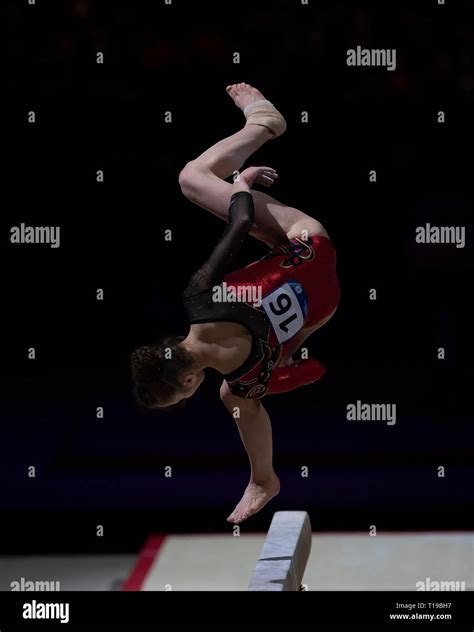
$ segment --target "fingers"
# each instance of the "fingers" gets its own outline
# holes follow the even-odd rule
[[[272,186],[275,180],[269,176],[261,175],[256,180],[257,183],[262,185],[268,187]]]
[[[278,173],[274,169],[270,167],[259,167],[256,179],[256,182],[263,185],[263,186],[270,187],[278,177]]]
[[[259,173],[270,174],[274,174],[277,178],[278,176],[276,170],[270,167],[265,166],[256,167],[258,168]]]
[[[279,177],[277,172],[273,168],[267,167],[260,167],[258,172],[260,176],[261,175],[275,179]]]
[[[250,186],[254,183],[260,184],[266,187],[270,187],[279,176],[275,169],[268,167],[263,166],[259,167],[253,166],[244,170],[239,176]]]

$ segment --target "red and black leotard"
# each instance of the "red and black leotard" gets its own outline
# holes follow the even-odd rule
[[[304,241],[298,238],[290,240],[274,248],[260,260],[234,272],[227,273],[253,223],[254,209],[252,194],[240,191],[232,196],[229,212],[229,224],[209,259],[192,277],[183,295],[184,304],[190,324],[220,321],[237,322],[248,329],[253,339],[251,353],[240,368],[224,376],[232,393],[243,398],[260,398],[268,393],[285,391],[316,380],[324,373],[324,368],[314,360],[302,361],[286,369],[300,374],[296,380],[286,380],[291,387],[272,387],[272,379],[276,382],[277,367],[288,343],[302,329],[314,326],[332,314],[337,307],[340,292],[336,274],[336,258],[334,249],[329,239],[322,236],[313,236]],[[216,285],[234,290],[234,296],[250,296],[249,288],[255,289],[251,300],[225,301],[214,299],[223,296],[223,292],[216,293]],[[254,296],[258,296],[262,300],[255,303]],[[279,381],[287,376],[279,375]],[[311,380],[307,377],[310,368]]]

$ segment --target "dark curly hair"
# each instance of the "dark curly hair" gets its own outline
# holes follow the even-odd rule
[[[182,388],[182,379],[187,372],[194,368],[194,360],[191,354],[180,344],[185,337],[168,336],[161,339],[157,344],[138,347],[131,353],[131,363],[132,377],[135,385],[134,392],[137,402],[146,408],[163,408],[168,406],[169,400],[175,397]]]

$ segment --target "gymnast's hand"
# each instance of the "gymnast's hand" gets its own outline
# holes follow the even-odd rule
[[[236,182],[243,182],[251,188],[255,183],[260,184],[266,187],[270,187],[278,177],[277,173],[272,167],[258,166],[253,166],[242,171],[236,179]]]

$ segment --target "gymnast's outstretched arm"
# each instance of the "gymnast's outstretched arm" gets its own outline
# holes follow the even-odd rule
[[[275,173],[273,169],[266,167],[250,167],[244,171],[232,185],[229,211],[228,216],[228,225],[207,261],[195,272],[184,292],[184,299],[195,295],[210,288],[215,284],[220,282],[225,274],[229,270],[253,224],[255,215],[255,210],[253,198],[250,187],[255,182],[262,182],[273,177]]]
[[[193,275],[184,292],[184,297],[186,298],[208,289],[221,280],[235,259],[253,223],[254,217],[254,206],[251,192],[242,188],[232,193],[228,217],[229,222],[224,232],[209,258]]]

